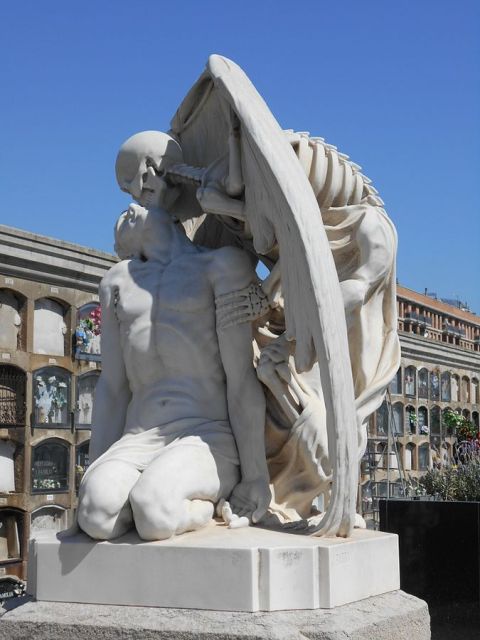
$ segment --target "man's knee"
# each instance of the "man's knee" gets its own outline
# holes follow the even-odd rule
[[[116,518],[107,517],[105,513],[98,509],[93,510],[89,510],[82,506],[79,506],[77,518],[79,527],[88,535],[92,538],[98,540],[109,540],[114,538],[118,535],[115,531]]]
[[[83,531],[95,539],[107,540],[117,537],[123,533],[130,527],[132,520],[130,505],[128,503],[128,495],[131,487],[138,477],[138,472],[126,473],[119,473],[119,469],[114,469],[111,464],[106,464],[95,469],[84,478],[79,493],[79,504],[77,514],[78,524]]]
[[[154,540],[167,539],[176,533],[180,520],[183,501],[173,492],[163,491],[157,487],[151,487],[149,483],[140,481],[131,490],[129,498],[137,531],[140,537],[145,540]]]

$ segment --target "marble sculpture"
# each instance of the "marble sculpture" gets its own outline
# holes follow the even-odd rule
[[[395,281],[396,233],[376,191],[354,162],[323,140],[303,132],[283,131],[248,78],[233,61],[212,54],[206,69],[179,107],[168,134],[149,130],[132,136],[121,146],[116,163],[117,183],[136,200],[115,224],[115,247],[121,261],[108,272],[101,284],[103,369],[94,402],[90,465],[81,482],[77,523],[91,538],[108,540],[119,536],[134,526],[143,540],[158,540],[205,526],[217,512],[233,527],[246,523],[272,523],[321,535],[349,536],[355,523],[359,461],[366,447],[366,419],[381,403],[399,364],[399,344],[396,332]],[[323,493],[327,512],[312,518],[312,500]],[[259,260],[270,273],[262,282],[255,273]]]

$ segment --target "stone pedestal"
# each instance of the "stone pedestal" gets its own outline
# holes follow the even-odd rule
[[[0,640],[118,640],[124,637],[133,640],[263,640],[430,640],[430,630],[428,610],[425,602],[400,591],[396,591],[328,610],[260,612],[256,613],[209,611],[110,606],[45,602],[28,602],[6,612],[0,620]]]
[[[46,601],[162,607],[249,612],[331,608],[399,589],[398,540],[396,535],[357,529],[351,538],[319,538],[270,531],[258,528],[229,530],[224,525],[212,525],[204,529],[161,542],[142,542],[134,532],[112,542],[95,542],[83,534],[61,539],[56,536],[43,536],[33,541],[30,550],[28,588],[38,601]]]

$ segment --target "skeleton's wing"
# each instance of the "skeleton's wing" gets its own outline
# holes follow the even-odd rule
[[[235,112],[241,122],[241,146],[243,178],[245,185],[245,211],[257,255],[265,254],[278,246],[285,311],[287,338],[295,341],[295,361],[298,371],[306,371],[318,359],[327,413],[327,426],[330,458],[333,469],[333,481],[330,505],[317,533],[347,536],[353,529],[358,476],[356,415],[344,309],[337,273],[316,200],[308,179],[286,137],[265,103],[242,70],[232,61],[214,54],[209,59],[206,70],[182,104],[172,122],[172,130],[182,145],[187,163],[205,167],[227,152],[230,109]]]

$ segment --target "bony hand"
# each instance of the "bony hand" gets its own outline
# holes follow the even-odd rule
[[[261,477],[251,480],[242,480],[234,489],[229,500],[232,509],[235,514],[240,517],[247,517],[254,524],[259,522],[267,512],[271,499],[271,493],[268,481],[268,478]]]

